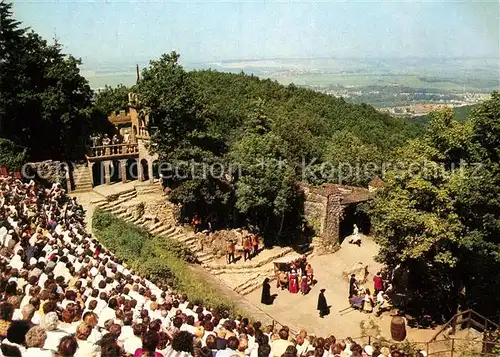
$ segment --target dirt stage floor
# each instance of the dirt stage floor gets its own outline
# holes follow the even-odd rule
[[[275,318],[278,322],[282,321],[296,331],[303,328],[312,333],[324,335],[333,334],[340,338],[362,336],[360,325],[361,321],[368,319],[371,315],[350,309],[343,312],[338,312],[348,307],[348,281],[342,276],[342,272],[358,262],[368,265],[369,275],[365,287],[373,289],[372,277],[382,266],[373,259],[378,250],[378,246],[371,240],[366,238],[360,247],[350,244],[343,244],[342,248],[334,254],[319,256],[314,256],[309,260],[313,267],[317,283],[306,296],[300,294],[292,294],[285,290],[276,289],[276,282],[272,283],[271,294],[278,294],[272,306],[260,305],[261,292],[260,288],[246,297],[253,303],[257,305],[264,311]],[[328,303],[331,307],[329,315],[321,319],[316,309],[319,291],[323,288],[327,289],[325,295]]]

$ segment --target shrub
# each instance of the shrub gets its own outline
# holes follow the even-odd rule
[[[13,142],[7,139],[0,138],[0,166],[6,167],[11,171],[15,171],[19,170],[26,161],[26,151],[17,145]]]

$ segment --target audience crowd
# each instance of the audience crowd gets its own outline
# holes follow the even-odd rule
[[[0,356],[37,356],[86,357],[99,356],[108,357],[123,356],[146,357],[295,357],[299,356],[322,357],[389,357],[403,357],[404,353],[395,346],[383,347],[377,343],[362,346],[349,338],[339,341],[332,335],[326,338],[310,336],[305,330],[295,334],[286,327],[264,326],[258,322],[250,323],[247,318],[231,318],[226,311],[217,311],[194,305],[185,295],[177,296],[171,288],[160,281],[154,283],[129,268],[85,231],[83,209],[75,200],[67,197],[63,189],[56,183],[50,190],[31,182],[27,183],[9,176],[0,178]],[[420,352],[413,357],[423,356]]]

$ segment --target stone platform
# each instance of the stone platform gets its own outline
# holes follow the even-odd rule
[[[134,191],[143,191],[146,189],[156,188],[156,191],[161,194],[161,188],[157,179],[152,185],[147,181],[141,182],[137,180],[129,181],[125,183],[119,182],[108,184],[101,185],[93,187],[93,192],[97,193],[107,199],[114,198],[112,197],[117,196]]]

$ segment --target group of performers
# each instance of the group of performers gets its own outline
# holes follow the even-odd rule
[[[276,272],[277,287],[283,290],[288,289],[290,293],[297,293],[300,291],[302,295],[306,295],[310,291],[310,286],[314,285],[314,273],[311,264],[307,263],[306,257],[301,258],[292,262],[284,269],[274,271]]]
[[[243,256],[244,261],[250,260],[259,253],[259,235],[255,234],[248,234],[242,237],[241,245]],[[235,263],[236,261],[235,257],[235,253],[237,249],[236,240],[230,240],[226,242],[226,258],[227,264]]]
[[[371,313],[375,310],[377,316],[381,314],[383,310],[389,309],[392,305],[390,298],[384,291],[384,282],[379,272],[373,279],[374,283],[374,292],[373,296],[370,289],[358,286],[356,278],[354,274],[351,275],[349,286],[349,298],[350,307],[366,313]]]

